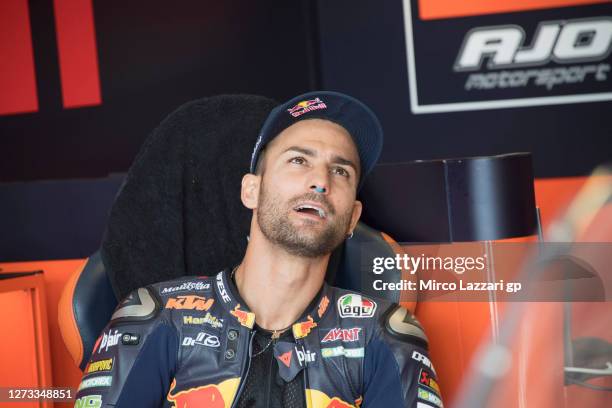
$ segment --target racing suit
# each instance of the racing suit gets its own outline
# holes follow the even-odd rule
[[[118,305],[110,321],[96,342],[77,394],[77,407],[234,407],[243,389],[249,369],[253,347],[255,315],[248,308],[225,270],[212,277],[186,277],[137,289]],[[427,355],[426,338],[419,324],[406,309],[385,300],[375,299],[324,284],[311,305],[291,328],[292,338],[274,343],[274,354],[280,375],[287,383],[301,374],[306,406],[315,408],[376,407],[397,407],[442,408],[442,402],[434,368]]]

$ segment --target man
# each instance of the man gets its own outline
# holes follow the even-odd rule
[[[241,199],[244,205],[253,211],[248,246],[241,264],[210,277],[187,277],[138,289],[120,304],[96,345],[77,396],[77,406],[154,407],[353,407],[442,407],[435,371],[427,355],[425,334],[409,312],[394,304],[325,285],[324,279],[331,252],[352,234],[361,213],[361,203],[355,199],[357,190],[378,159],[382,146],[382,128],[372,111],[354,98],[334,92],[313,92],[296,97],[274,109],[264,123],[252,155],[251,172],[242,178]]]

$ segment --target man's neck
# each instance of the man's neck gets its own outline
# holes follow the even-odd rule
[[[259,239],[255,240],[251,239],[247,248],[244,259],[235,272],[235,277],[237,289],[251,311],[255,313],[257,325],[268,330],[280,330],[290,327],[301,315],[319,291],[323,283],[329,259],[329,255],[319,258],[309,259],[292,255],[265,240]]]

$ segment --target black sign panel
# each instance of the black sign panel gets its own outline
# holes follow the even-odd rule
[[[612,8],[609,4],[559,8],[434,20],[422,20],[418,18],[417,1],[404,0],[403,4],[411,110],[416,114],[577,103],[612,100]]]

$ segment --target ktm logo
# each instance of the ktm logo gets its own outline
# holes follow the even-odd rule
[[[493,69],[523,66],[532,66],[543,65],[552,60],[558,63],[568,63],[592,61],[598,61],[607,57],[612,49],[612,17],[607,17],[544,22],[540,23],[531,43],[528,47],[524,43],[526,35],[523,29],[516,25],[508,25],[476,28],[467,33],[455,63],[454,71],[471,71],[480,69],[484,59],[488,59],[487,69]]]
[[[187,296],[179,296],[176,298],[169,298],[165,306],[166,309],[191,310],[205,311],[209,309],[214,304],[214,299],[207,299],[200,296],[196,296],[191,295]]]

